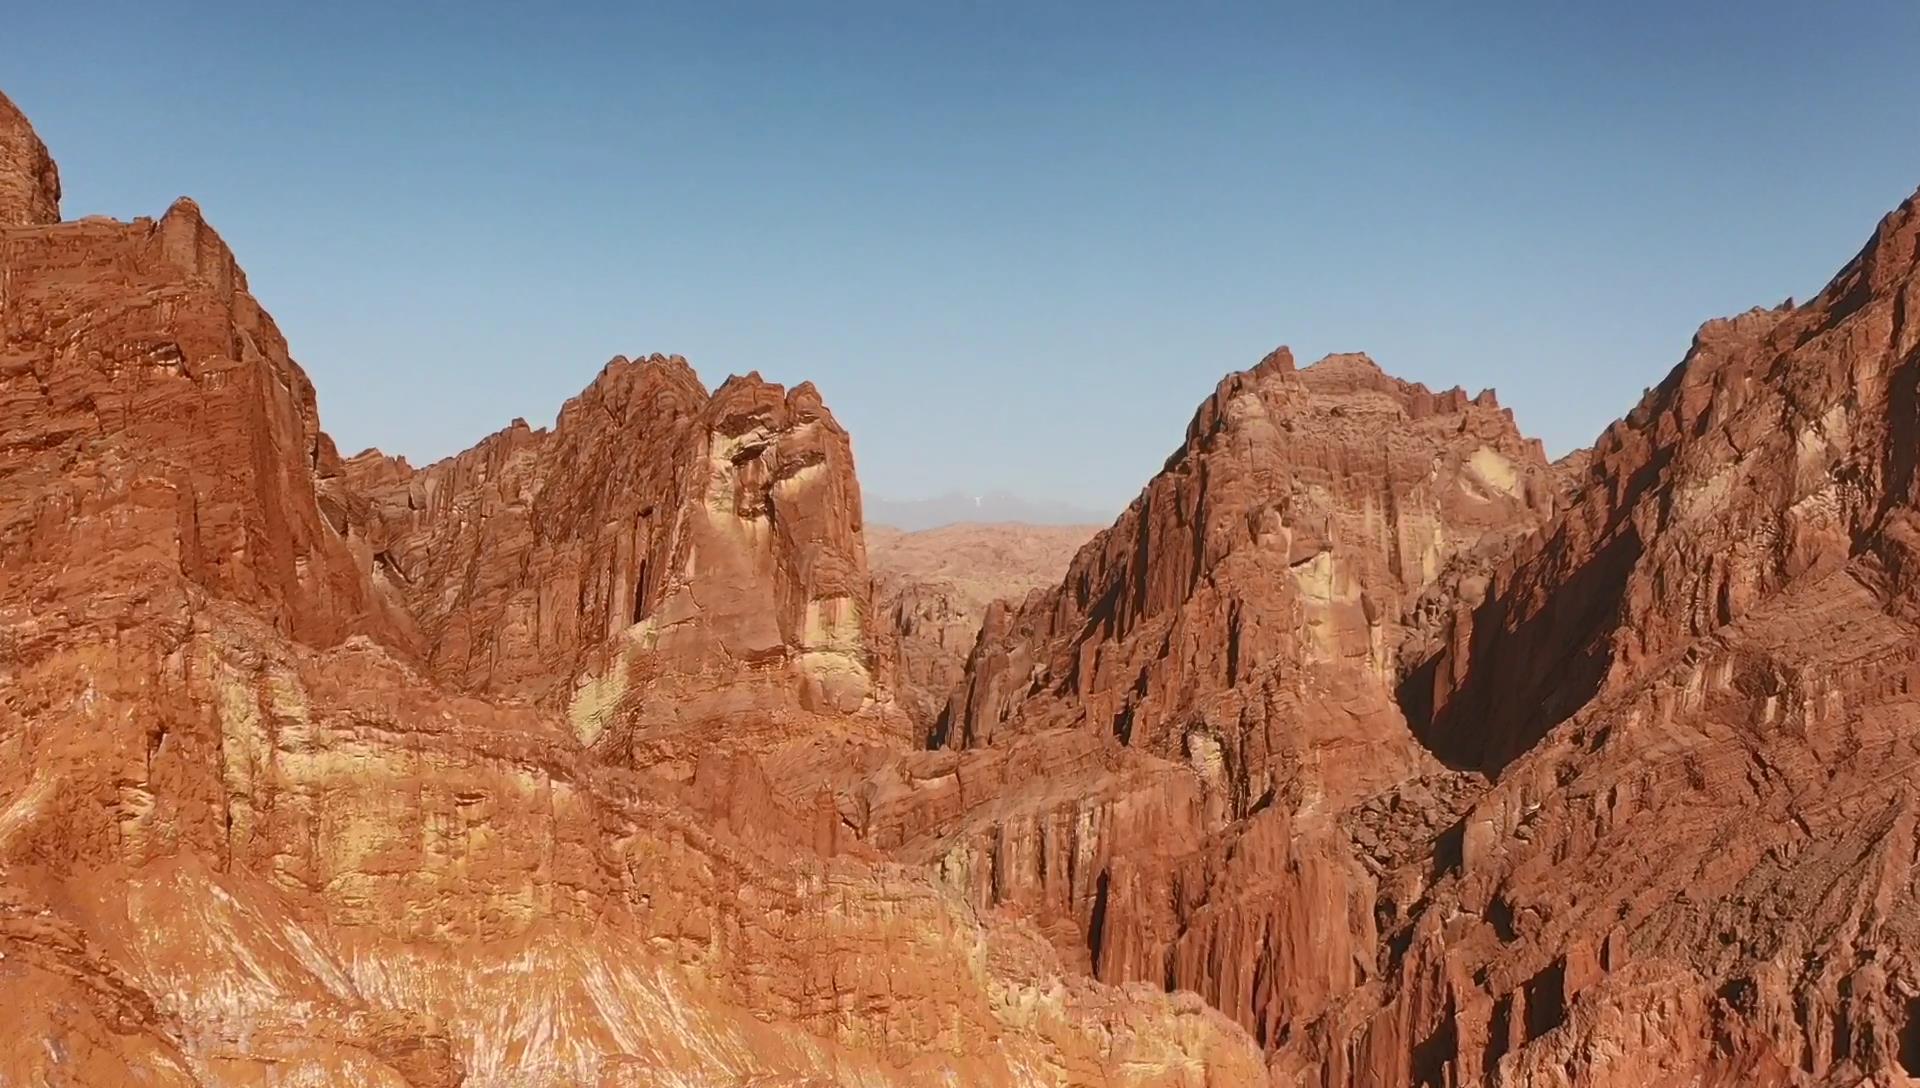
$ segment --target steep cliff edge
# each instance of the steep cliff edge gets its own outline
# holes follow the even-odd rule
[[[0,1078],[12,1083],[495,1085],[771,1084],[1258,1084],[1262,1060],[1244,1035],[1195,999],[1085,980],[1018,919],[983,917],[920,870],[876,860],[819,781],[803,788],[819,728],[839,751],[894,750],[884,678],[872,672],[859,504],[844,437],[813,392],[738,378],[709,397],[675,360],[612,364],[547,435],[516,428],[421,473],[375,454],[344,463],[319,428],[313,390],[218,236],[185,200],[157,221],[0,221],[0,1007],[22,1011],[0,1041]],[[44,173],[9,130],[3,193]]]
[[[1061,585],[991,609],[934,739],[952,752],[903,758],[860,799],[870,839],[904,858],[934,865],[973,901],[1033,917],[1061,948],[1104,979],[1137,979],[1195,991],[1275,1046],[1374,977],[1376,879],[1391,858],[1427,847],[1481,785],[1440,765],[1417,743],[1394,699],[1404,645],[1425,645],[1437,614],[1425,596],[1445,583],[1448,600],[1477,591],[1469,573],[1502,555],[1550,514],[1559,488],[1537,444],[1522,437],[1490,393],[1436,392],[1389,377],[1363,355],[1334,356],[1301,370],[1283,348],[1249,371],[1228,376],[1197,412],[1183,445],[1119,520],[1078,552]]]
[[[730,379],[710,396],[684,358],[655,356],[636,361],[616,357],[584,392],[565,404],[552,431],[517,423],[466,452],[420,471],[370,450],[347,461],[338,499],[346,532],[363,533],[375,573],[395,586],[422,627],[428,666],[444,683],[474,692],[517,696],[563,711],[581,743],[627,765],[673,763],[685,773],[702,750],[733,740],[775,746],[862,719],[874,743],[895,743],[908,732],[886,684],[887,647],[869,595],[859,496],[848,439],[809,384],[788,391],[752,375]]]
[[[1275,1082],[1325,1085],[1897,1085],[1920,1075],[1919,884],[1914,876],[1916,438],[1920,438],[1920,195],[1888,215],[1865,248],[1814,300],[1706,324],[1678,368],[1590,449],[1552,466],[1526,462],[1524,499],[1485,518],[1374,484],[1295,522],[1363,526],[1302,549],[1289,514],[1301,477],[1289,468],[1235,475],[1194,455],[1242,395],[1231,377],[1182,451],[1058,589],[991,616],[947,713],[956,786],[905,776],[874,799],[906,850],[936,854],[981,899],[1036,915],[1067,913],[1101,974],[1194,988],[1267,1046]],[[930,828],[895,814],[902,788],[978,799]],[[1474,450],[1429,446],[1407,475],[1443,485]],[[1453,541],[1434,564],[1410,563],[1399,516],[1421,540]],[[1280,705],[1266,732],[1218,729],[1251,706]],[[1384,449],[1399,443],[1412,413],[1374,418],[1369,434]],[[1224,511],[1205,499],[1215,481],[1254,480]],[[1290,447],[1279,463],[1318,463],[1311,447]],[[1281,513],[1262,534],[1262,500]]]
[[[1457,389],[1438,394],[1387,376],[1365,355],[1333,356],[1301,371],[1283,348],[1252,370],[1229,376],[1200,408],[1181,447],[1119,520],[1078,555],[1062,586],[990,622],[944,721],[945,742],[958,748],[987,743],[1004,729],[1063,726],[1108,731],[1124,743],[1179,760],[1215,749],[1238,779],[1242,812],[1274,783],[1262,779],[1276,738],[1263,735],[1260,689],[1271,680],[1298,693],[1302,674],[1384,691],[1394,679],[1413,601],[1456,555],[1527,530],[1552,507],[1553,490],[1539,444],[1523,438],[1489,392],[1473,399]],[[1382,742],[1405,748],[1397,722]],[[1377,708],[1385,718],[1398,718],[1389,701]]]
[[[1541,1085],[1899,1083],[1920,1073],[1912,789],[1915,749],[1914,447],[1920,420],[1920,195],[1885,218],[1860,254],[1814,300],[1707,323],[1674,373],[1601,438],[1567,509],[1498,569],[1480,606],[1460,608],[1443,650],[1409,675],[1415,725],[1441,753],[1500,771],[1497,783],[1456,829],[1457,852],[1423,874],[1408,869],[1388,917],[1391,983],[1383,1006],[1333,1060],[1337,1082]]]
[[[1254,1085],[1385,1086],[1896,1085],[1920,1078],[1920,887],[1915,790],[1920,738],[1920,194],[1900,207],[1817,298],[1704,325],[1682,363],[1590,449],[1550,465],[1489,394],[1426,390],[1351,354],[1297,369],[1285,349],[1218,384],[1161,474],[1047,586],[999,604],[900,589],[870,557],[849,441],[814,390],[737,377],[709,392],[679,357],[613,360],[546,430],[518,424],[422,470],[373,451],[343,460],[320,428],[314,391],[221,238],[185,199],[156,220],[58,222],[59,176],[33,129],[0,98],[0,1009],[0,1081],[28,1083],[491,1085]],[[949,699],[932,716],[928,692],[959,668]],[[954,625],[980,628],[957,666]]]
[[[0,92],[0,227],[41,225],[58,222],[61,190],[57,167],[46,147],[25,117],[8,97]]]
[[[1838,570],[1865,550],[1904,584],[1914,441],[1910,363],[1914,206],[1911,200],[1885,219],[1863,252],[1807,305],[1754,311],[1703,325],[1683,363],[1596,443],[1565,515],[1495,578],[1499,585],[1478,610],[1461,616],[1454,649],[1432,660],[1407,692],[1431,742],[1460,760],[1497,768],[1607,688],[1633,680],[1678,648],[1735,620],[1798,580]]]

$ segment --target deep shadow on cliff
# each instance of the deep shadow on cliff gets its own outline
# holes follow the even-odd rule
[[[1351,353],[1299,367],[1285,348],[1218,383],[1159,474],[1108,528],[1041,542],[1016,532],[871,545],[848,439],[816,390],[739,376],[710,391],[677,356],[615,357],[547,429],[516,423],[426,468],[370,451],[343,459],[320,427],[314,389],[205,213],[184,199],[157,219],[61,221],[58,169],[19,111],[0,99],[0,1001],[19,1014],[0,1044],[0,1076],[23,1083],[502,1085],[802,1084],[1524,1086],[1900,1084],[1920,1070],[1920,515],[1920,196],[1903,204],[1818,297],[1704,324],[1681,363],[1588,450],[1551,464],[1490,391],[1428,390]]]

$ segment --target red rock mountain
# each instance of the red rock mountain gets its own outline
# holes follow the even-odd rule
[[[1077,554],[1062,584],[1015,607],[994,606],[939,730],[950,755],[917,757],[874,788],[875,837],[910,859],[936,863],[979,905],[1019,906],[1103,979],[1137,979],[1195,991],[1273,1044],[1375,975],[1372,878],[1345,825],[1361,803],[1397,789],[1430,805],[1380,834],[1419,839],[1450,823],[1465,786],[1417,744],[1393,698],[1400,649],[1421,622],[1417,598],[1450,567],[1500,551],[1552,510],[1555,482],[1537,444],[1521,437],[1491,394],[1438,393],[1388,377],[1365,356],[1333,356],[1301,371],[1283,348],[1249,371],[1227,377],[1196,415],[1183,446],[1115,524]],[[956,815],[929,826],[924,814],[951,805]]]
[[[1492,398],[1401,383],[1356,354],[1297,368],[1285,349],[1222,382],[1133,506],[1040,579],[944,542],[942,570],[889,537],[871,566],[848,439],[814,391],[736,377],[710,393],[680,358],[616,359],[543,431],[517,423],[451,460],[419,469],[372,451],[343,460],[320,428],[314,391],[220,237],[185,199],[157,220],[60,222],[54,163],[13,105],[0,98],[0,1009],[0,1079],[12,1085],[1248,1085],[1385,1086],[1898,1085],[1920,1077],[1920,893],[1915,879],[1920,660],[1920,194],[1886,219],[1858,257],[1814,300],[1707,324],[1675,371],[1589,450],[1551,465]]]
[[[990,616],[944,719],[958,774],[1085,746],[1087,734],[1112,735],[1102,759],[1133,774],[1018,805],[1004,787],[934,843],[992,873],[971,879],[974,897],[1072,921],[1101,979],[1148,978],[1195,989],[1264,1042],[1275,1082],[1329,1085],[1898,1085],[1920,1075],[1920,913],[1910,777],[1916,761],[1916,441],[1920,436],[1920,194],[1884,220],[1862,253],[1813,301],[1708,323],[1681,365],[1589,451],[1547,467],[1481,405],[1409,390],[1338,357],[1295,374],[1283,359],[1227,380],[1162,474],[1049,594]],[[1096,875],[1053,893],[1058,852]],[[1370,390],[1368,427],[1345,428],[1357,407],[1330,399]]]
[[[845,437],[813,392],[738,378],[709,395],[680,360],[614,361],[547,433],[513,427],[457,459],[419,471],[372,453],[344,462],[319,428],[313,390],[222,241],[188,200],[156,220],[49,222],[52,168],[9,106],[0,225],[0,957],[0,1078],[13,1085],[1253,1084],[1264,1074],[1248,1037],[1189,995],[1099,984],[1072,970],[1020,919],[980,916],[925,871],[886,861],[850,835],[824,767],[857,768],[900,748],[905,734],[874,639],[858,501]]]
[[[45,145],[12,101],[0,92],[0,227],[42,225],[57,222],[60,217],[59,204],[61,192],[57,168]]]
[[[1456,828],[1442,864],[1400,894],[1389,916],[1394,969],[1380,1007],[1349,1040],[1346,1075],[1355,1083],[1423,1075],[1516,1084],[1899,1084],[1920,1073],[1912,779],[1916,731],[1916,438],[1920,436],[1920,194],[1882,221],[1861,253],[1813,301],[1706,324],[1682,364],[1600,440],[1567,508],[1499,568],[1479,606],[1457,608],[1444,650],[1411,672],[1415,728],[1445,757],[1498,770],[1498,781]]]
[[[730,380],[710,396],[684,359],[655,356],[641,361],[613,360],[587,390],[564,406],[551,433],[518,423],[454,458],[420,471],[371,451],[347,461],[339,488],[323,488],[322,499],[378,584],[418,621],[420,653],[434,677],[453,689],[520,697],[564,712],[577,738],[601,757],[627,765],[678,762],[713,748],[712,726],[726,718],[726,744],[752,734],[775,747],[849,727],[882,738],[903,728],[882,687],[883,635],[871,629],[859,499],[848,439],[809,384],[788,392],[753,375]]]

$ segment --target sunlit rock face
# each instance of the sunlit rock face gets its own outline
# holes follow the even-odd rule
[[[879,837],[898,835],[905,856],[932,862],[975,902],[1018,909],[1104,980],[1137,979],[1194,990],[1274,1047],[1377,980],[1376,881],[1389,859],[1422,849],[1446,828],[1480,785],[1438,764],[1413,737],[1395,699],[1406,652],[1432,641],[1441,604],[1477,590],[1472,575],[1535,529],[1554,509],[1556,474],[1490,393],[1437,392],[1390,377],[1364,355],[1335,355],[1301,370],[1283,348],[1249,371],[1229,375],[1197,411],[1184,443],[1118,521],[1078,552],[1059,586],[992,608],[934,737],[949,753],[901,759],[894,779],[874,778],[869,804]]]
[[[187,200],[158,220],[54,222],[52,212],[13,213],[17,165],[18,132],[4,130],[0,266],[0,965],[0,1079],[10,1084],[354,1085],[1261,1084],[1264,1061],[1246,1034],[1192,996],[1092,982],[1018,918],[980,915],[927,869],[888,861],[857,836],[839,783],[902,751],[906,734],[873,632],[860,512],[847,440],[813,391],[736,378],[709,395],[678,359],[615,360],[546,433],[515,426],[446,463],[418,471],[373,452],[343,461],[319,427],[313,390],[219,237]]]
[[[1197,990],[1256,1034],[1276,1082],[1339,1085],[1901,1084],[1920,1073],[1912,775],[1916,754],[1915,393],[1920,377],[1920,196],[1888,215],[1858,256],[1814,300],[1708,323],[1674,372],[1591,448],[1548,467],[1494,441],[1440,447],[1420,474],[1379,473],[1300,516],[1298,460],[1325,469],[1304,440],[1251,490],[1274,504],[1273,518],[1242,518],[1258,505],[1177,498],[1248,470],[1193,458],[1199,436],[1246,432],[1245,451],[1274,441],[1242,377],[1230,378],[1161,477],[1056,591],[990,616],[945,720],[955,782],[1053,762],[1044,785],[973,789],[982,800],[930,831],[877,804],[914,850],[945,851],[974,897],[1072,923],[1101,977],[1156,977]],[[1391,452],[1407,440],[1379,413],[1370,447]],[[967,792],[930,773],[903,783],[930,796]],[[1085,876],[1056,891],[1056,842]],[[1451,476],[1478,506],[1431,501]],[[1354,390],[1362,367],[1335,359],[1331,372]],[[1322,421],[1287,435],[1341,435],[1340,423]],[[1060,738],[1111,737],[1084,755]]]
[[[946,717],[947,743],[960,748],[988,742],[1004,729],[1066,726],[1110,732],[1130,745],[1170,756],[1187,757],[1193,745],[1236,747],[1240,738],[1230,721],[1261,700],[1247,695],[1277,672],[1333,674],[1387,691],[1392,687],[1415,600],[1455,557],[1529,529],[1552,507],[1551,477],[1537,442],[1523,438],[1490,393],[1436,392],[1392,378],[1364,355],[1333,355],[1301,371],[1283,348],[1251,370],[1229,376],[1198,410],[1183,444],[1118,522],[1080,553],[1059,588],[996,619]],[[999,646],[1005,630],[1018,632],[1018,662]],[[1238,766],[1263,762],[1236,752]]]
[[[521,697],[563,712],[579,742],[626,764],[674,763],[686,769],[707,744],[782,729],[803,735],[824,716],[883,737],[906,729],[884,685],[885,642],[875,627],[850,442],[809,384],[788,391],[753,376],[731,379],[709,396],[683,358],[655,356],[635,362],[616,357],[583,393],[566,404],[551,432],[517,423],[463,454],[420,471],[371,451],[348,460],[339,501],[346,530],[363,534],[372,574],[395,588],[422,626],[427,666],[441,682],[469,691]]]
[[[0,227],[44,225],[59,222],[61,190],[57,167],[44,144],[27,120],[10,99],[0,92]]]
[[[1915,645],[1915,395],[1920,365],[1920,196],[1885,217],[1860,254],[1813,300],[1706,323],[1674,372],[1596,442],[1561,514],[1494,568],[1479,604],[1457,609],[1439,650],[1408,671],[1408,705],[1415,727],[1442,756],[1499,773],[1497,785],[1473,804],[1454,832],[1457,851],[1394,907],[1397,981],[1344,1054],[1354,1083],[1449,1068],[1457,1083],[1544,1084],[1899,1084],[1920,1070],[1914,958],[1920,905],[1911,871]]]
[[[513,1086],[805,1085],[1376,1086],[1883,1085],[1920,1075],[1920,919],[1913,782],[1919,763],[1920,196],[1886,218],[1857,258],[1814,300],[1706,324],[1677,369],[1589,449],[1550,466],[1489,395],[1428,391],[1349,355],[1297,369],[1284,350],[1222,382],[1138,501],[1037,589],[990,604],[928,580],[874,584],[848,438],[811,389],[736,377],[709,392],[680,358],[614,359],[546,430],[518,424],[422,470],[372,451],[343,460],[320,428],[314,390],[201,209],[182,199],[156,220],[58,222],[58,173],[23,118],[0,99],[0,1010],[0,1081],[10,1084]]]

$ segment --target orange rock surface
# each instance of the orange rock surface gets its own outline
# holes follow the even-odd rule
[[[1916,702],[1916,388],[1920,369],[1920,197],[1916,194],[1881,223],[1861,253],[1813,300],[1706,324],[1681,364],[1600,439],[1566,509],[1498,569],[1482,602],[1456,610],[1445,649],[1409,673],[1414,726],[1440,754],[1499,774],[1454,830],[1445,864],[1405,876],[1389,915],[1391,982],[1341,1058],[1351,1083],[1379,1082],[1449,1067],[1456,1083],[1549,1084],[1899,1084],[1920,1073],[1919,901],[1912,869]]]
[[[1416,604],[1449,565],[1499,553],[1548,514],[1557,492],[1544,458],[1488,393],[1435,392],[1388,377],[1364,355],[1334,356],[1301,370],[1283,348],[1249,371],[1227,377],[1196,414],[1185,443],[1118,521],[1078,554],[1061,586],[991,613],[939,728],[963,783],[1005,746],[1040,788],[997,788],[992,802],[910,843],[922,855],[939,850],[976,903],[1023,902],[1051,933],[1077,933],[1091,969],[1102,979],[1142,979],[1197,992],[1272,1046],[1375,977],[1374,861],[1350,843],[1349,816],[1365,800],[1399,789],[1431,809],[1389,820],[1376,839],[1430,838],[1449,822],[1471,785],[1439,764],[1416,742],[1394,700],[1400,650],[1428,620]],[[1062,789],[1068,773],[1047,768],[1056,749],[1078,750],[1092,740],[1125,753],[1105,760],[1128,769]],[[1073,881],[1061,882],[1056,854],[1074,858]]]
[[[851,836],[822,761],[854,770],[905,738],[874,640],[858,500],[845,437],[812,391],[737,378],[709,396],[680,360],[614,361],[547,433],[514,427],[449,462],[418,471],[373,453],[343,461],[319,427],[313,391],[225,245],[190,201],[154,220],[48,223],[36,203],[0,222],[0,1003],[14,1019],[0,1038],[0,1079],[19,1084],[338,1085],[1254,1084],[1264,1075],[1247,1036],[1192,996],[1095,983],[1062,963],[1025,922],[977,913],[923,869],[889,861]],[[46,193],[36,141],[8,111],[2,193]]]
[[[0,227],[39,225],[57,222],[60,217],[59,205],[61,190],[57,168],[47,149],[27,120],[9,98],[0,92]]]
[[[58,221],[59,175],[33,129],[0,97],[0,1009],[0,1082],[33,1085],[1037,1085],[1597,1088],[1901,1084],[1920,1077],[1920,891],[1913,779],[1920,766],[1920,194],[1895,211],[1816,299],[1706,324],[1678,368],[1590,448],[1552,465],[1492,397],[1402,383],[1359,354],[1297,367],[1285,348],[1219,384],[1162,470],[1104,531],[977,528],[900,536],[864,526],[849,440],[813,389],[734,377],[710,392],[679,357],[615,358],[546,430],[519,423],[424,469],[373,451],[343,459],[320,427],[314,391],[220,237],[187,199],[156,219]]]
[[[1895,1085],[1920,1076],[1920,902],[1910,787],[1917,752],[1916,442],[1920,440],[1920,194],[1885,219],[1860,255],[1814,300],[1707,323],[1679,367],[1590,449],[1547,467],[1483,403],[1417,393],[1339,357],[1296,373],[1280,358],[1222,385],[1165,471],[1049,594],[991,614],[942,722],[962,793],[972,766],[989,797],[933,829],[911,827],[910,847],[991,870],[960,882],[977,900],[1015,903],[1063,942],[1082,935],[1098,978],[1149,978],[1196,991],[1255,1033],[1276,1084],[1379,1086]],[[1001,766],[1128,766],[1091,782],[1022,794]],[[1343,445],[1353,413],[1356,391],[1373,406],[1365,439]],[[1064,838],[1076,882],[1057,892],[1053,853]]]

